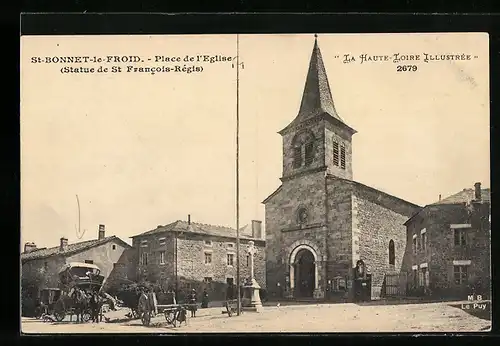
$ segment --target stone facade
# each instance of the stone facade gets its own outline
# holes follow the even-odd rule
[[[372,297],[376,298],[380,297],[385,275],[389,273],[400,273],[406,249],[406,232],[404,224],[409,217],[413,215],[418,208],[403,202],[398,199],[369,188],[357,188],[353,198],[353,230],[354,256],[352,264],[354,266],[357,260],[362,259],[366,264],[368,269],[372,274]],[[393,260],[391,264],[389,251],[391,240],[394,248]]]
[[[431,295],[445,297],[455,297],[464,299],[474,291],[485,296],[489,295],[491,277],[490,272],[490,206],[489,201],[469,201],[469,203],[439,203],[432,205],[428,205],[406,223],[407,231],[406,237],[407,243],[405,260],[402,268],[408,277],[409,294],[416,295]],[[457,264],[467,268],[463,279],[458,279]]]
[[[324,174],[320,172],[282,183],[282,187],[266,202],[266,249],[267,281],[270,294],[277,296],[281,294],[280,289],[284,287],[284,294],[293,297],[296,284],[293,266],[293,254],[295,249],[300,247],[307,248],[315,258],[315,299],[339,297],[339,293],[333,282],[335,278],[341,278],[347,281],[346,287],[352,279],[352,270],[357,260],[362,259],[372,274],[372,299],[380,297],[385,274],[400,270],[403,262],[406,240],[404,223],[419,207],[358,183]],[[297,213],[304,208],[308,209],[309,219],[304,225],[299,223]],[[389,264],[389,243],[392,239],[395,251],[395,264]],[[340,297],[349,299],[351,291],[346,290]]]
[[[210,300],[224,300],[226,296],[227,284],[229,278],[235,285],[237,280],[236,265],[236,238],[230,235],[224,236],[219,234],[201,233],[194,222],[191,228],[166,228],[153,233],[135,236],[132,241],[136,254],[137,277],[139,281],[144,280],[161,284],[165,289],[172,288],[177,290],[180,299],[191,289],[195,288],[199,294],[206,288]],[[255,278],[262,289],[266,289],[265,262],[265,240],[256,233],[255,238],[244,235],[240,236],[240,278],[242,285],[250,274],[250,269],[246,249],[250,240],[254,241],[257,252],[254,258],[254,272]],[[205,260],[206,254],[210,256],[210,261]],[[211,225],[204,225],[206,230]],[[231,256],[232,264],[227,256]],[[147,265],[144,259],[147,255]]]

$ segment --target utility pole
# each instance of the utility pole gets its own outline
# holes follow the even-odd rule
[[[239,64],[240,66],[239,57],[239,34],[236,35],[237,43],[236,68],[236,239],[236,255],[237,277],[236,281],[237,285],[237,315],[240,316],[241,312],[241,305],[240,270],[240,245],[239,222]]]

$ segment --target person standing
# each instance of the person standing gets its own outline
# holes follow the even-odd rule
[[[100,300],[97,292],[92,292],[90,303],[91,310],[92,316],[92,322],[99,323],[99,306]]]
[[[149,304],[148,297],[146,293],[144,288],[141,287],[140,290],[140,295],[138,305],[138,311],[141,316],[142,316],[143,313],[149,313]]]
[[[153,287],[149,287],[147,293],[149,304],[149,311],[151,311],[154,317],[157,313],[157,303]]]
[[[168,292],[167,293],[167,305],[175,305],[176,303],[176,298],[175,293],[173,289],[174,288],[169,288]]]
[[[234,288],[232,284],[229,284],[227,288],[226,296],[226,300],[233,300],[234,298]]]
[[[197,305],[197,296],[195,288],[194,290],[193,288],[191,292],[189,295],[188,300],[190,305],[191,317],[196,317]]]
[[[202,295],[202,301],[201,308],[208,308],[209,300],[208,293],[206,289],[207,288],[205,288]]]

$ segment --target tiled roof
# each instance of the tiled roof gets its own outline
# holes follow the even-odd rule
[[[21,253],[21,261],[24,262],[37,259],[45,258],[57,255],[68,256],[75,253],[103,244],[116,239],[122,242],[128,246],[130,246],[117,237],[115,236],[112,236],[101,239],[102,240],[97,239],[75,243],[69,243],[64,250],[65,251],[60,251],[60,246],[53,247],[49,248],[42,248],[33,250],[29,252],[25,252]]]
[[[191,222],[190,226],[186,221],[179,220],[172,223],[163,226],[159,226],[155,229],[148,231],[132,237],[132,238],[151,235],[170,231],[181,232],[186,232],[198,234],[202,234],[216,236],[236,238],[236,229],[218,225],[214,225],[198,223]],[[240,239],[253,239],[251,235],[251,228],[250,224],[240,228]],[[257,240],[263,240],[262,238]]]
[[[467,203],[475,199],[475,194],[474,189],[470,188],[471,189],[465,189],[459,192],[434,203],[431,205],[448,204],[458,204]],[[481,189],[481,197],[483,201],[490,201],[490,189]]]
[[[470,188],[468,189],[464,189],[461,191],[438,201],[425,206],[421,210],[416,213],[403,224],[406,225],[410,222],[419,214],[424,210],[431,206],[449,205],[458,204],[466,204],[470,202],[475,199],[475,193],[474,189]],[[483,201],[490,201],[491,196],[490,189],[486,188],[487,189],[481,189],[481,197]]]

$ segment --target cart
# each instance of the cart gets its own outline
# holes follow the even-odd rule
[[[233,314],[237,313],[238,300],[236,299],[232,299],[234,300],[229,300],[225,301],[223,307],[226,309],[221,312],[224,314],[228,314],[228,317],[232,317],[234,315]],[[241,307],[241,303],[240,305],[240,313],[243,313],[243,309]]]
[[[194,304],[171,304],[167,305],[157,305],[158,314],[162,313],[163,314],[168,325],[175,327],[180,326],[183,322],[187,325],[187,312]],[[141,317],[142,322],[144,326],[149,326],[151,321],[152,311],[148,311],[143,313]]]

